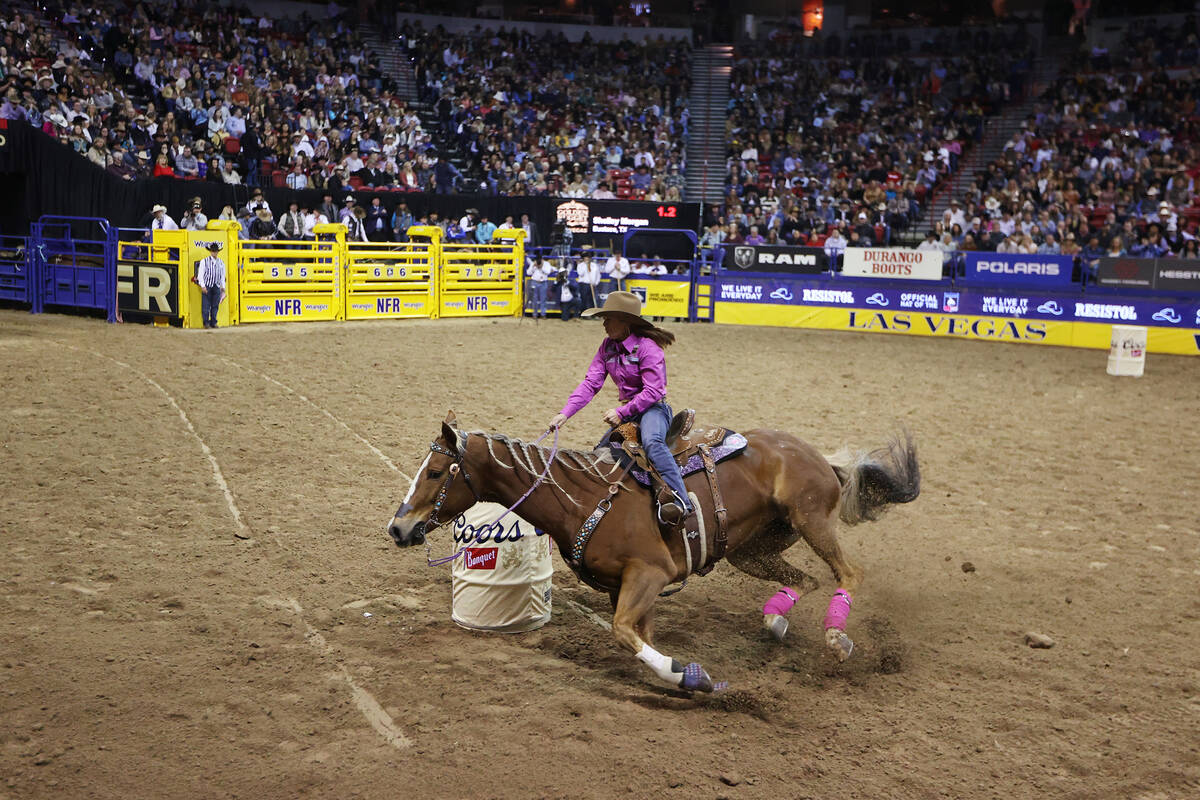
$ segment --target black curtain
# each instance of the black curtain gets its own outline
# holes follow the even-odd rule
[[[58,141],[23,122],[0,121],[0,192],[5,198],[0,204],[0,232],[9,235],[28,235],[30,224],[46,214],[103,218],[119,227],[145,227],[154,204],[163,204],[178,223],[190,198],[200,196],[207,217],[215,218],[226,204],[238,208],[248,202],[251,190],[247,186],[169,178],[121,180]],[[510,214],[518,226],[524,213],[536,224],[540,245],[547,245],[558,205],[567,201],[563,198],[386,192],[359,189],[352,192],[360,205],[367,206],[376,195],[390,211],[403,199],[416,217],[435,211],[439,216],[456,220],[472,207],[498,225]],[[287,211],[291,201],[310,206],[321,204],[324,191],[263,187],[264,195],[277,217]],[[633,208],[662,227],[654,213],[659,204],[618,201],[586,200],[595,213],[625,215]],[[696,231],[699,224],[699,204],[689,204],[669,223]],[[334,193],[334,203],[341,208],[347,190]],[[619,248],[620,236],[610,237]]]

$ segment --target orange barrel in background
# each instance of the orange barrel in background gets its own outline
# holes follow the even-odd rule
[[[452,564],[452,620],[459,625],[470,629],[503,632],[523,632],[539,628],[550,619],[553,567],[551,557],[552,541],[549,536],[538,534],[533,525],[511,513],[498,522],[506,507],[493,503],[477,503],[454,521],[455,546],[467,548]]]

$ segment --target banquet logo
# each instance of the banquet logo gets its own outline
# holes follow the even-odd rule
[[[488,548],[466,548],[464,552],[464,563],[467,569],[494,570],[497,564],[497,548],[492,547]]]
[[[588,234],[590,211],[588,206],[583,203],[573,200],[560,204],[556,209],[556,219],[564,223],[572,233]]]

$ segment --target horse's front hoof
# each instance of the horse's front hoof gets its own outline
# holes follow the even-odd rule
[[[765,614],[763,618],[763,625],[774,639],[781,642],[783,641],[788,629],[788,621],[786,617],[776,614]]]
[[[854,647],[854,643],[842,630],[835,628],[828,628],[825,636],[827,646],[833,651],[839,662],[843,662],[849,657],[852,652]]]
[[[714,691],[715,685],[708,673],[697,663],[693,662],[684,667],[683,678],[680,685],[685,689],[695,691],[710,692]]]

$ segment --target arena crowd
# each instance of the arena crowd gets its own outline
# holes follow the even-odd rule
[[[0,119],[26,120],[122,180],[153,176],[326,191],[326,219],[357,207],[368,237],[394,237],[407,209],[344,201],[355,188],[660,200],[682,199],[691,47],[682,40],[608,43],[477,27],[463,34],[406,25],[395,39],[413,60],[420,96],[468,167],[462,171],[440,152],[339,6],[317,7],[320,18],[283,19],[189,0],[163,5],[107,0],[86,8],[52,2],[12,6],[0,21]],[[784,27],[763,41],[738,46],[731,79],[726,202],[708,218],[701,243],[886,244],[919,220],[932,195],[981,137],[985,121],[1023,96],[1031,63],[1030,39],[1018,28],[942,29],[913,40],[887,33],[808,37]],[[1194,16],[1178,26],[1145,21],[1129,26],[1119,46],[1069,53],[1062,77],[1038,97],[1025,125],[939,220],[921,247],[954,250],[1138,255],[1195,252],[1198,100],[1200,36]]]

